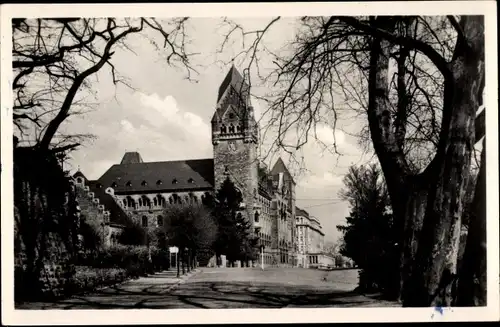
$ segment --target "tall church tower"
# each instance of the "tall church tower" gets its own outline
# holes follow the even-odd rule
[[[216,109],[211,121],[212,127],[212,138],[214,158],[215,191],[219,189],[221,183],[228,177],[242,193],[245,206],[246,218],[253,222],[253,205],[257,196],[258,188],[258,127],[250,101],[250,88],[236,68],[232,66],[219,88]]]

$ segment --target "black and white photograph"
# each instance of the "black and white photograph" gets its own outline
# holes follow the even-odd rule
[[[11,310],[9,322],[115,323],[417,321],[499,320],[498,112],[496,2],[487,1],[414,2],[382,3],[212,3],[75,5],[2,5],[1,53],[2,311]]]

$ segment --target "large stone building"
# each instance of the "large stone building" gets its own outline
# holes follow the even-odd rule
[[[202,203],[208,196],[212,196],[224,179],[229,177],[240,191],[243,198],[242,214],[253,224],[253,231],[259,238],[266,265],[296,265],[295,222],[295,182],[283,161],[279,159],[270,171],[258,158],[259,129],[250,100],[249,86],[233,65],[223,81],[219,89],[213,117],[211,121],[212,130],[213,158],[175,161],[145,162],[137,152],[126,152],[120,163],[112,166],[96,181],[88,181],[81,172],[75,174],[77,185],[85,186],[98,203],[113,200],[124,213],[141,224],[144,228],[155,227],[162,223],[162,213],[165,207],[174,203]],[[110,224],[121,215],[115,207],[112,213],[103,206],[102,211],[108,213]],[[110,231],[110,243],[115,238]]]
[[[318,219],[312,216],[310,216],[308,212],[300,208],[296,208],[296,240],[298,249],[297,254],[298,265],[305,268],[314,267],[319,267],[334,266],[334,258],[330,255],[324,252],[324,232],[322,231],[322,227]]]

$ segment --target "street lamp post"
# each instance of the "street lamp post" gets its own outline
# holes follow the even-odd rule
[[[264,269],[264,246],[261,245],[261,267],[263,271]]]

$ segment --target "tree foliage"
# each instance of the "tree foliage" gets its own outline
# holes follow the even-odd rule
[[[396,245],[397,239],[397,232],[394,227],[394,218],[390,209],[390,200],[380,169],[376,164],[365,166],[351,166],[344,180],[344,188],[340,193],[341,198],[349,202],[351,210],[345,225],[338,225],[337,229],[343,233],[343,242],[339,252],[342,255],[352,259],[356,265],[362,269],[360,276],[360,288],[364,291],[381,291],[390,296],[397,294],[398,288],[399,258]]]
[[[118,237],[118,243],[125,245],[146,245],[148,238],[148,231],[146,230],[138,223],[136,221],[130,220],[127,225],[122,230]]]
[[[215,239],[217,227],[209,212],[204,207],[196,205],[173,205],[168,207],[165,211],[163,216],[164,222],[163,227],[168,243],[173,246],[176,246],[182,249],[187,248],[194,250],[211,247]]]
[[[257,238],[253,235],[252,230],[251,222],[243,217],[241,213],[242,194],[235,186],[233,182],[228,178],[226,178],[216,193],[213,214],[217,222],[218,228],[217,238],[214,247],[217,254],[225,254],[230,262],[238,260],[247,261],[255,258],[257,242]]]

